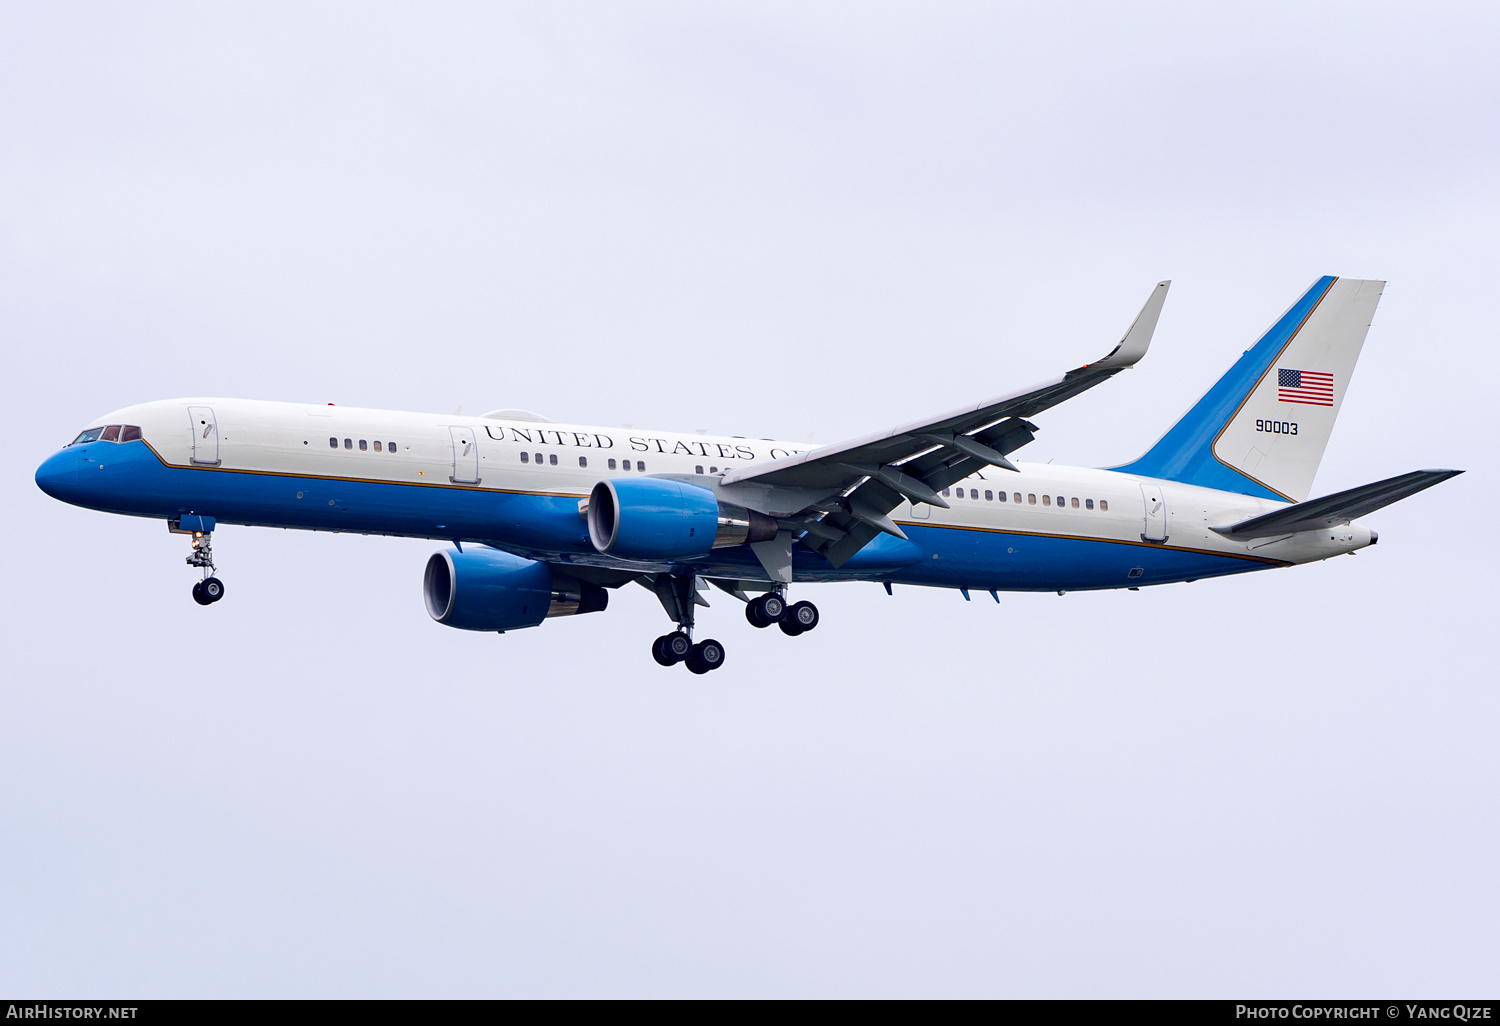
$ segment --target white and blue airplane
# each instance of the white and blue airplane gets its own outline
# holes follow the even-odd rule
[[[1033,464],[1010,459],[1039,430],[1029,419],[1136,364],[1147,352],[1170,282],[1159,282],[1120,343],[1104,358],[1034,387],[840,444],[808,449],[770,440],[565,425],[518,409],[467,417],[219,398],[165,400],[127,407],[101,417],[39,467],[35,481],[50,496],[91,509],[162,520],[192,540],[188,564],[202,570],[193,597],[205,607],[223,598],[210,540],[221,523],[451,540],[426,563],[422,594],[431,617],[447,627],[498,632],[539,625],[548,617],[603,611],[610,591],[634,581],[653,590],[677,628],[652,644],[655,660],[703,674],[724,664],[724,646],[712,639],[694,641],[695,614],[707,581],[745,602],[748,622],[795,636],[818,626],[816,606],[787,599],[793,582],[865,581],[990,592],[1136,588],[1318,561],[1375,544],[1377,533],[1353,520],[1461,472],[1425,469],[1309,501],[1309,492],[1385,283],[1329,276],[1318,279],[1151,449],[1130,464],[1102,469]]]

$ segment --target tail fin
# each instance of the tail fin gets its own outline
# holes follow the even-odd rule
[[[1309,492],[1385,282],[1326,276],[1318,280],[1144,456],[1115,470],[1274,499],[1305,500]]]

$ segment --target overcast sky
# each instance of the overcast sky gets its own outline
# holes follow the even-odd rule
[[[0,548],[0,992],[21,996],[987,995],[992,996],[1475,996],[1500,987],[1495,510],[1496,285],[1500,231],[1500,8],[1490,5],[421,4],[86,5],[0,0],[0,509],[8,542]],[[152,398],[217,395],[445,412],[522,406],[561,420],[832,442],[1019,387],[1106,353],[1160,278],[1175,281],[1150,354],[1137,369],[1046,413],[1023,458],[1105,466],[1140,453],[1320,274],[1389,280],[1313,494],[1430,466],[1470,473],[1370,517],[1380,546],[1320,565],[1127,593],[979,596],[868,584],[805,586],[823,625],[799,639],[751,629],[727,595],[701,614],[701,631],[726,643],[725,669],[705,678],[656,666],[647,647],[670,624],[645,589],[621,590],[608,611],[500,636],[451,631],[426,617],[418,587],[432,543],[225,527],[215,538],[227,598],[207,610],[192,603],[185,543],[158,523],[88,512],[51,501],[33,485],[34,467],[97,415]]]

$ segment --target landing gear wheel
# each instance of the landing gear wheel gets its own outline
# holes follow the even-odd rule
[[[746,618],[755,627],[764,628],[780,621],[786,613],[786,605],[779,595],[772,593],[751,600],[746,606]]]
[[[665,666],[672,666],[688,657],[693,647],[691,641],[685,633],[676,632],[656,638],[652,646],[652,655],[659,664]]]
[[[203,606],[210,604],[213,601],[204,595],[204,581],[201,580],[193,585],[192,594],[194,601]]]
[[[763,599],[758,597],[748,602],[745,609],[746,620],[754,627],[763,628],[770,626],[770,621],[766,620],[761,607]]]
[[[790,621],[795,622],[802,632],[813,630],[818,625],[820,617],[816,606],[810,602],[803,601],[794,604],[788,609],[783,622]]]
[[[705,674],[722,666],[725,656],[725,652],[723,646],[715,640],[709,639],[692,646],[685,660],[687,668],[694,674]]]
[[[791,617],[789,616],[778,623],[778,625],[783,633],[790,637],[794,637],[804,633],[804,629]]]
[[[224,589],[222,581],[215,577],[210,577],[201,582],[202,593],[206,599],[205,604],[217,602],[223,597]]]

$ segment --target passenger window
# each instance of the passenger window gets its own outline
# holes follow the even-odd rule
[[[349,438],[345,438],[343,441],[343,445],[346,450],[352,449],[352,440]]]
[[[330,437],[330,447],[336,449],[338,448],[338,439],[335,437]]]
[[[524,464],[529,464],[529,454],[524,451],[520,453],[520,461]]]
[[[581,455],[578,459],[579,466],[585,468],[587,467],[587,458]]]
[[[367,451],[368,447],[367,440],[361,439],[358,443],[358,447],[360,451]]]
[[[1095,509],[1095,504],[1093,499],[1089,498],[1085,500],[1085,508],[1091,510]]]
[[[636,463],[636,472],[645,472],[645,467],[643,461],[637,460]]]
[[[950,488],[942,488],[941,494],[945,497],[950,496]]]
[[[608,459],[608,469],[615,470],[617,466],[617,461],[613,458]]]
[[[127,425],[123,427],[120,439],[121,442],[128,442],[142,439],[143,438],[140,426]]]
[[[121,425],[108,425],[100,436],[100,440],[114,442],[118,442]]]
[[[1072,497],[1070,503],[1072,508],[1076,509],[1079,508],[1080,503],[1078,497]]]
[[[1065,507],[1066,503],[1065,497],[1061,496],[1057,496],[1056,503],[1059,508]]]
[[[383,452],[382,446],[382,442],[379,440],[374,440],[373,445],[374,451],[379,452]]]
[[[1099,509],[1102,511],[1108,511],[1108,504],[1106,500],[1099,500]]]
[[[1051,506],[1051,495],[1044,494],[1042,497],[1042,504],[1045,506]]]
[[[95,428],[83,431],[71,444],[81,444],[97,440],[100,436],[103,430],[102,428]]]
[[[986,489],[984,494],[986,501],[993,501],[993,494],[992,490]]]
[[[998,501],[1003,502],[1007,502],[1007,492],[1001,491],[997,494]]]
[[[1022,498],[1021,493],[1013,493],[1013,500],[1016,504],[1020,504],[1022,502]]]
[[[536,453],[534,457],[536,463],[539,465],[543,463],[543,455],[540,453]]]
[[[1027,499],[1027,503],[1032,505],[1036,505],[1036,495],[1032,493],[1028,493]]]
[[[704,467],[700,465],[695,467],[695,473],[699,475],[704,475]]]
[[[387,448],[388,452],[393,453],[397,452],[397,445],[392,441],[387,441]]]
[[[710,474],[717,474],[719,468],[714,466],[710,466]]]
[[[556,454],[549,454],[549,463],[553,466],[558,465],[558,458]]]
[[[631,470],[631,460],[623,460],[621,469],[624,471],[628,471]]]

